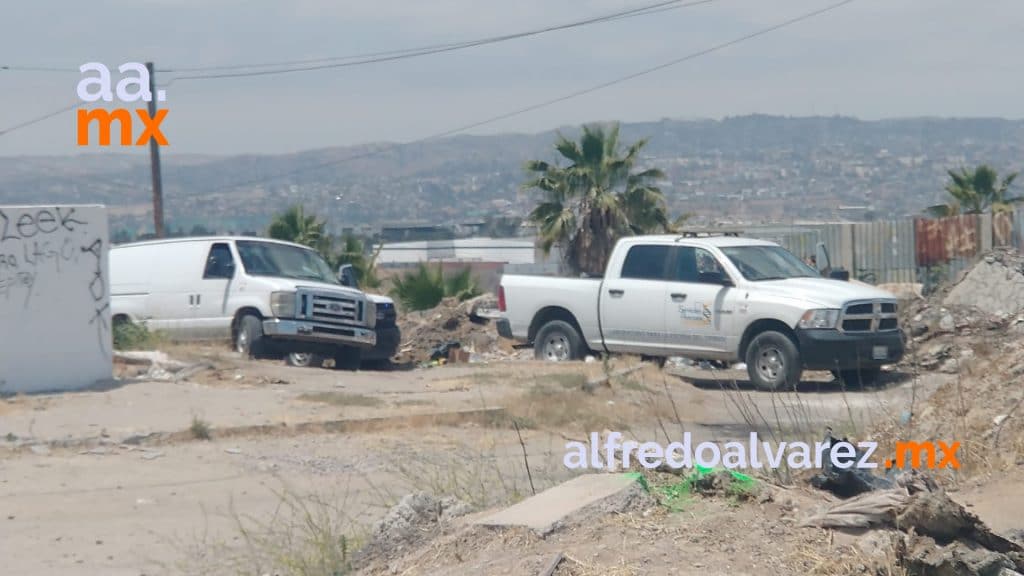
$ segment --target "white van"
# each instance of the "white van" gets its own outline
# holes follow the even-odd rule
[[[362,351],[376,347],[375,325],[377,316],[373,303],[361,291],[342,286],[327,263],[314,251],[302,245],[261,238],[239,237],[208,237],[155,240],[113,246],[109,252],[112,322],[144,323],[148,328],[163,331],[175,339],[231,339],[237,351],[252,358],[268,353],[315,354],[334,358],[338,367],[358,368]]]

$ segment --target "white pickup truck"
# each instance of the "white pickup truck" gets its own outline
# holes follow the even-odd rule
[[[763,390],[789,389],[798,384],[803,370],[830,370],[845,381],[866,383],[876,379],[881,366],[898,362],[904,354],[904,335],[898,323],[896,298],[892,294],[865,284],[822,278],[818,272],[776,243],[731,235],[633,236],[620,240],[612,252],[603,278],[560,278],[504,274],[500,284],[498,333],[503,337],[533,344],[537,358],[556,361],[582,358],[591,351],[746,363],[752,385]]]

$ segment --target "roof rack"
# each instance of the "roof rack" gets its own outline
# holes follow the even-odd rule
[[[694,238],[703,236],[707,237],[716,236],[739,237],[743,231],[739,229],[713,228],[707,228],[703,229],[692,229],[684,231],[676,238],[677,241],[686,238]]]

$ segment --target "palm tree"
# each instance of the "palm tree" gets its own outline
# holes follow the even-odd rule
[[[1018,175],[1014,173],[1008,175],[1000,182],[996,170],[990,166],[983,164],[972,170],[961,168],[959,173],[952,170],[947,171],[951,181],[945,187],[946,192],[952,197],[952,202],[927,207],[926,212],[932,216],[941,217],[953,216],[961,214],[980,214],[990,210],[994,212],[1006,212],[1012,209],[1012,204],[1024,201],[1024,197],[1007,198],[1006,193]]]
[[[364,243],[358,238],[350,234],[346,234],[343,239],[343,245],[341,253],[337,255],[331,265],[336,268],[343,264],[352,264],[361,287],[366,288],[377,288],[382,284],[376,272],[376,262],[382,248],[382,243],[368,259]]]
[[[302,204],[295,204],[283,213],[275,217],[268,229],[268,234],[271,238],[305,245],[316,250],[326,257],[331,253],[331,241],[325,230],[325,222],[317,219],[315,215],[306,216]]]
[[[446,278],[440,264],[433,268],[421,261],[415,270],[394,279],[391,295],[400,302],[406,311],[428,310],[437,306],[444,297],[455,297],[462,302],[482,293],[468,266],[459,272]]]
[[[584,126],[579,142],[572,141],[559,134],[554,147],[570,164],[564,167],[537,160],[526,162],[525,169],[534,175],[522,188],[540,190],[545,197],[530,214],[530,220],[538,226],[541,247],[547,254],[556,243],[560,246],[566,265],[575,272],[601,275],[614,243],[622,236],[670,230],[664,196],[653,182],[665,176],[659,169],[650,169],[632,172],[647,141],[643,139],[621,150],[618,124],[613,124],[608,131],[597,125]]]

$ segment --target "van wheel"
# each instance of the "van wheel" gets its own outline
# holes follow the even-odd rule
[[[579,360],[583,355],[583,347],[582,338],[576,329],[567,322],[560,320],[552,320],[542,326],[538,332],[534,342],[535,358],[539,360],[558,361]]]
[[[318,354],[303,352],[294,352],[288,354],[286,357],[286,361],[288,365],[296,367],[313,367],[317,368],[322,367],[324,357]]]
[[[258,358],[264,352],[264,337],[262,325],[262,321],[256,316],[250,314],[242,317],[239,322],[235,342],[235,350],[244,357],[251,358]]]
[[[802,373],[802,367],[798,348],[794,342],[784,334],[773,331],[766,331],[756,336],[747,349],[746,360],[749,378],[754,387],[763,391],[774,391],[794,388],[799,384]]]
[[[362,353],[361,349],[353,347],[340,347],[335,356],[335,369],[353,371],[358,371],[361,366],[362,360]]]

